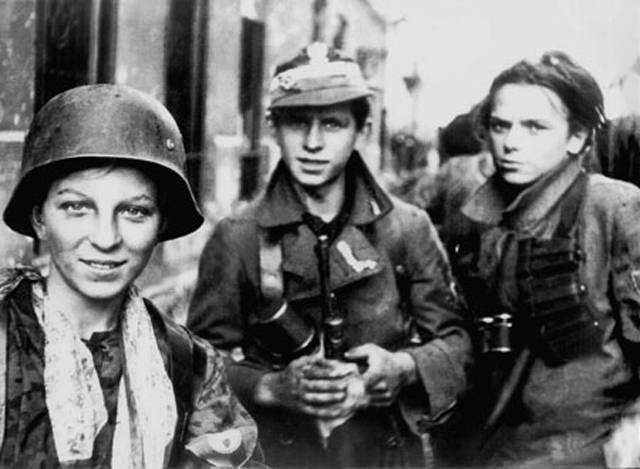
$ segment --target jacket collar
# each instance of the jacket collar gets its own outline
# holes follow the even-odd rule
[[[496,173],[474,193],[462,209],[463,214],[477,222],[492,225],[502,224],[510,228],[526,229],[544,217],[559,201],[583,169],[581,168],[579,160],[572,158],[540,179],[517,195],[509,204],[505,198],[505,189],[500,176]]]
[[[258,205],[257,216],[258,225],[263,228],[271,228],[302,223],[302,215],[305,209],[294,188],[291,175],[283,160],[280,160],[267,186],[264,196]],[[384,216],[394,207],[389,197],[377,183],[358,152],[354,150],[345,169],[348,178],[353,178],[349,181],[355,185],[353,205],[348,223],[354,225],[367,225]]]

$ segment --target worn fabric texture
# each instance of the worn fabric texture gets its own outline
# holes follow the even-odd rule
[[[7,319],[7,351],[6,355],[7,373],[0,382],[6,390],[6,411],[1,422],[5,435],[0,452],[0,465],[11,467],[59,467],[61,463],[49,412],[46,387],[45,334],[37,318],[33,298],[33,285],[42,279],[31,271],[2,271],[0,311]],[[193,361],[194,370],[187,407],[179,416],[177,424],[167,429],[180,457],[176,459],[195,467],[207,460],[215,460],[219,466],[240,465],[251,456],[256,445],[257,433],[254,422],[231,392],[226,380],[221,356],[201,339],[193,338],[192,346],[202,349],[202,361]],[[110,467],[113,462],[114,437],[118,420],[123,418],[122,405],[124,401],[121,386],[126,369],[124,365],[126,355],[121,324],[116,330],[95,334],[83,343],[94,365],[107,417],[106,422],[99,430],[92,444],[93,448],[88,458],[72,462],[83,467]],[[171,392],[178,396],[181,392],[175,387],[186,385],[177,381],[180,375],[175,368],[174,350],[167,334],[168,327],[181,327],[169,324],[151,304],[144,302],[151,322],[153,337],[161,356],[163,370],[170,378]],[[231,451],[223,446],[216,446],[217,436],[230,431],[236,432],[240,437],[240,444]],[[208,436],[209,444],[198,453],[199,458],[181,448],[204,436]],[[148,467],[147,462],[130,460],[122,463],[139,467]],[[161,448],[156,456],[164,458],[166,453]],[[148,399],[151,411],[155,405],[154,400]],[[155,388],[145,392],[156,392]]]
[[[485,461],[488,466],[543,467],[561,464],[573,464],[598,467],[605,464],[603,449],[611,432],[623,417],[637,416],[640,411],[638,375],[640,332],[640,188],[596,174],[589,174],[577,221],[575,236],[583,253],[579,267],[581,286],[597,325],[603,328],[604,334],[600,346],[564,363],[552,363],[546,359],[534,329],[526,332],[519,358],[505,363],[504,375],[496,385],[473,403],[473,408],[484,407],[490,412],[492,403],[509,386],[512,391],[507,405],[491,427],[481,434],[482,448],[472,461]],[[495,312],[510,312],[516,322],[522,314],[514,264],[514,239],[530,237],[549,240],[561,221],[562,201],[582,171],[578,161],[571,160],[522,192],[511,202],[505,202],[505,194],[497,177],[490,178],[473,196],[464,207],[463,212],[478,225],[479,242],[467,244],[478,247],[477,264],[472,267],[483,276],[489,287],[482,291],[464,291],[472,308],[495,290]],[[480,368],[478,381],[479,389],[495,374],[495,369]]]
[[[355,188],[351,215],[330,248],[331,288],[346,316],[344,334],[347,348],[373,342],[391,351],[406,350],[415,360],[420,383],[402,391],[399,401],[403,404],[384,410],[364,409],[332,433],[327,452],[321,449],[313,420],[280,410],[258,408],[252,398],[256,384],[265,373],[280,370],[287,365],[260,347],[248,326],[265,306],[260,287],[259,234],[278,240],[282,248],[282,270],[284,297],[297,316],[309,319],[318,327],[321,323],[318,270],[314,248],[317,238],[303,221],[304,209],[293,189],[289,173],[283,162],[279,163],[264,194],[242,212],[221,221],[204,249],[201,259],[198,282],[191,305],[188,322],[190,328],[219,348],[231,352],[241,347],[244,357],[239,361],[228,358],[229,382],[257,420],[267,463],[274,466],[366,467],[422,465],[420,450],[417,425],[421,419],[438,418],[449,411],[466,388],[470,354],[470,343],[460,312],[460,301],[454,289],[447,257],[427,214],[385,194],[376,183],[358,154],[354,152],[345,170]],[[423,345],[409,346],[408,336],[411,324],[420,335]],[[403,296],[411,304],[406,310],[401,307]],[[396,276],[396,271],[404,271],[404,277]]]

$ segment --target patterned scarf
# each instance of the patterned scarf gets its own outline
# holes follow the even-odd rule
[[[177,415],[175,396],[158,347],[150,318],[142,299],[133,286],[128,291],[121,318],[125,367],[119,387],[116,424],[112,452],[112,468],[160,468],[166,465],[170,452]],[[46,402],[50,417],[57,454],[62,465],[91,458],[95,439],[107,420],[103,395],[91,353],[82,341],[67,317],[49,304],[40,282],[33,282],[34,311],[45,334],[44,377]]]

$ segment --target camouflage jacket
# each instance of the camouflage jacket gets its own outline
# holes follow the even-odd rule
[[[171,465],[194,467],[215,463],[225,465],[240,465],[250,458],[256,446],[257,434],[255,423],[233,394],[227,383],[221,357],[208,343],[192,336],[182,327],[163,317],[150,302],[145,302],[152,320],[158,346],[175,390],[178,409],[178,419]],[[43,376],[44,358],[44,334],[34,314],[31,298],[31,283],[42,281],[41,277],[31,269],[3,270],[0,281],[0,316],[7,353],[2,356],[2,366],[6,371],[0,379],[3,400],[0,421],[4,435],[0,449],[0,465],[11,467],[59,467],[50,423],[47,413]],[[121,378],[124,358],[118,329],[104,333],[97,333],[86,343],[92,353],[110,418],[95,441],[93,458],[84,465],[90,467],[110,467],[110,462],[119,382]],[[234,428],[242,436],[240,445],[230,454],[219,453],[213,447],[202,444],[206,436]],[[191,448],[195,444],[198,449],[186,451]]]

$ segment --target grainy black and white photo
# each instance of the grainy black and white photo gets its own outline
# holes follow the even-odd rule
[[[640,468],[640,0],[20,0],[0,1],[0,467],[15,468],[373,468]]]

